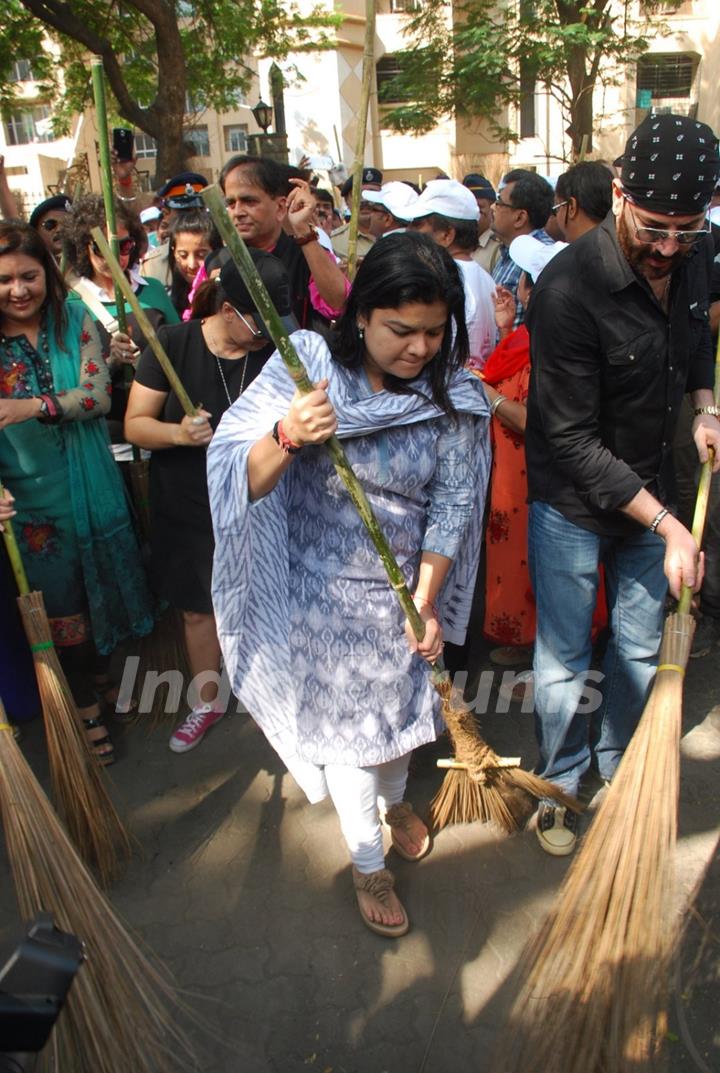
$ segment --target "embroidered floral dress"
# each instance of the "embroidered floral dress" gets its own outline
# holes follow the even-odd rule
[[[81,305],[68,306],[60,345],[49,313],[44,316],[36,347],[24,336],[0,337],[0,399],[18,399],[43,396],[48,404],[49,420],[33,419],[9,426],[0,432],[0,478],[15,497],[16,516],[13,525],[30,587],[42,591],[57,645],[77,645],[92,636],[100,652],[107,653],[128,634],[149,632],[152,627],[151,603],[139,562],[138,551],[122,487],[110,455],[105,421],[98,421],[110,408],[110,382],[96,329]]]

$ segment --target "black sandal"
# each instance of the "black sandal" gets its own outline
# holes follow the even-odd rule
[[[89,748],[101,766],[110,766],[116,762],[114,746],[109,734],[104,724],[100,718],[82,718],[83,725],[87,738]],[[89,738],[89,732],[98,729],[105,731],[105,736],[95,739]]]
[[[126,704],[119,705],[117,695],[119,688],[107,675],[95,676],[95,690],[98,701],[108,716],[121,723],[131,723],[138,717],[138,700],[132,695]]]

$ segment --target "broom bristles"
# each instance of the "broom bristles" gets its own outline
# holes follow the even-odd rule
[[[535,799],[550,798],[575,812],[583,810],[578,802],[548,781],[517,767],[504,766],[499,756],[480,737],[474,717],[470,711],[455,700],[451,683],[447,681],[434,684],[443,700],[442,714],[452,742],[456,760],[464,769],[450,769],[430,805],[430,820],[435,831],[454,823],[492,822],[510,834],[522,828],[534,807]]]
[[[84,860],[96,867],[102,884],[106,886],[133,852],[130,839],[106,787],[103,774],[82,730],[76,708],[51,638],[50,628],[41,592],[33,592],[17,599],[24,627],[32,652],[44,719],[53,795],[71,839]]]
[[[173,984],[165,971],[149,958],[124,926],[80,860],[9,730],[0,702],[0,809],[20,913],[24,919],[32,919],[39,911],[51,912],[58,927],[77,936],[85,944],[87,959],[81,967],[50,1040],[39,1061],[45,1070],[85,1073],[172,1073],[190,1065],[192,1055],[189,1043],[176,1024],[179,1005]]]
[[[662,1043],[669,963],[676,944],[680,918],[673,919],[673,860],[676,837],[682,685],[682,670],[687,664],[695,625],[690,615],[671,615],[666,622],[656,680],[637,729],[595,819],[540,932],[529,944],[519,964],[522,986],[510,1014],[510,1031],[502,1033],[503,1049],[497,1053],[493,1069],[499,1073],[640,1073],[651,1068]]]

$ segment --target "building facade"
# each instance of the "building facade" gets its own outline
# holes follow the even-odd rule
[[[421,185],[440,174],[461,178],[468,171],[481,171],[496,183],[508,167],[526,167],[554,177],[570,163],[570,147],[562,112],[556,100],[540,84],[530,88],[521,106],[507,110],[506,124],[518,134],[518,140],[500,144],[481,121],[473,123],[449,117],[428,134],[418,137],[391,132],[382,125],[387,106],[380,103],[377,90],[397,72],[398,56],[408,46],[404,31],[417,5],[431,0],[377,0],[375,55],[376,69],[367,128],[365,163],[382,169],[385,179],[409,179]],[[597,86],[594,94],[595,134],[592,157],[611,160],[619,154],[628,134],[650,109],[677,111],[693,115],[720,131],[720,2],[716,0],[681,0],[650,19],[650,48],[637,65],[605,73],[613,76]],[[365,16],[365,0],[344,0],[335,50],[290,56],[280,67],[286,72],[284,111],[290,163],[297,163],[302,156],[331,159],[350,168],[354,158],[362,75]],[[20,60],[13,69],[19,103],[1,124],[0,145],[11,186],[26,216],[47,194],[77,187],[100,190],[95,118],[92,108],[76,119],[69,137],[55,139],[52,134],[49,103],[42,100],[30,65]],[[247,136],[260,132],[251,110],[258,99],[273,100],[269,82],[272,58],[249,58],[248,64],[259,72],[244,100],[239,100],[234,110],[223,113],[196,109],[191,100],[187,102],[187,139],[196,151],[187,164],[214,182],[229,155],[247,150]],[[138,185],[149,192],[156,151],[152,139],[137,131]],[[452,4],[447,4],[447,19],[452,18]]]

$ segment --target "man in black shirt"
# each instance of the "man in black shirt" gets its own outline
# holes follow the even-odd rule
[[[308,184],[300,179],[289,179],[288,169],[268,158],[235,155],[225,164],[219,180],[230,216],[237,230],[248,246],[273,254],[282,262],[289,276],[292,310],[300,327],[318,330],[343,309],[347,291],[347,282],[331,254],[320,245],[317,231],[311,222],[315,209],[315,197]]]
[[[532,369],[525,440],[530,505],[529,554],[537,607],[537,632],[534,672],[536,723],[543,775],[573,794],[592,761],[604,779],[611,778],[636,726],[655,670],[667,584],[676,596],[684,583],[696,590],[702,577],[700,554],[690,533],[672,514],[672,437],[684,391],[691,393],[695,414],[693,433],[701,462],[711,446],[720,449],[720,427],[712,396],[713,368],[707,313],[707,270],[697,237],[705,232],[705,211],[720,172],[717,141],[709,127],[683,116],[652,115],[630,136],[622,161],[622,179],[613,181],[613,208],[605,221],[562,252],[541,275],[528,309]],[[595,706],[584,693],[591,656],[591,619],[597,596],[599,563],[604,563],[610,632]],[[576,838],[574,816],[543,802],[538,813],[537,833],[544,850],[557,856],[572,852]]]

